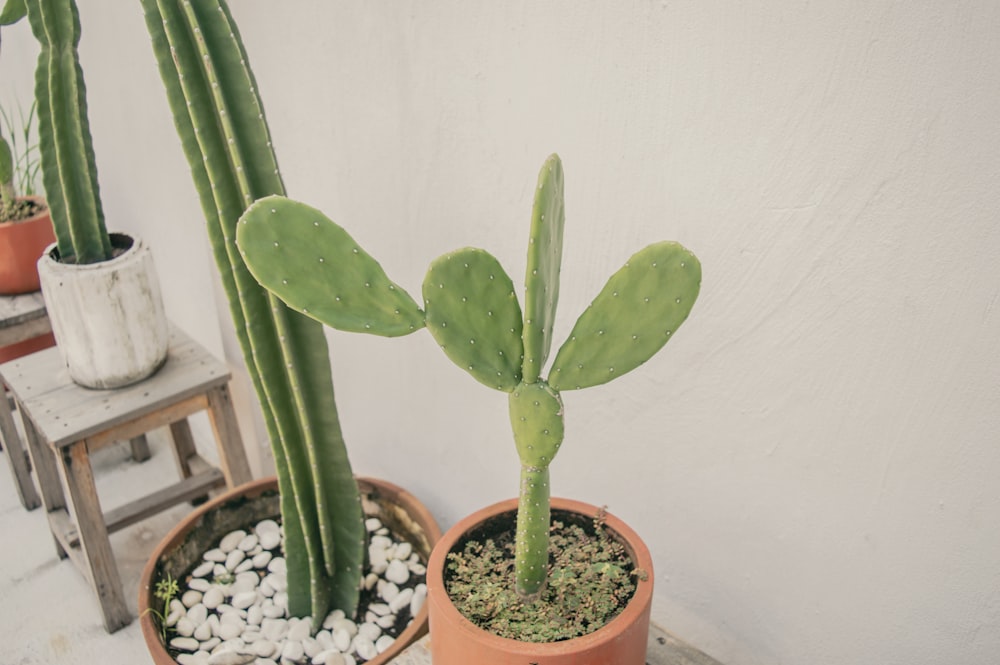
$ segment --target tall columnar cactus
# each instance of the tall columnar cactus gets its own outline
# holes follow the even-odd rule
[[[32,31],[41,46],[36,72],[35,91],[39,123],[39,144],[43,181],[61,260],[83,264],[103,261],[112,258],[111,240],[106,230],[99,192],[96,164],[88,121],[85,86],[77,50],[81,32],[78,10],[74,0],[32,0],[25,3]]]
[[[555,154],[545,162],[538,179],[529,240],[523,316],[511,279],[492,255],[480,249],[466,248],[445,255],[432,262],[422,285],[423,309],[342,229],[317,210],[281,197],[269,197],[254,203],[241,218],[236,241],[254,277],[293,308],[337,329],[389,336],[404,335],[426,326],[449,358],[483,384],[508,394],[510,420],[521,465],[514,587],[526,601],[538,596],[546,580],[549,521],[549,467],[565,436],[561,392],[603,384],[643,364],[670,339],[689,314],[699,292],[702,271],[697,257],[676,242],[659,242],[639,251],[614,275],[582,315],[556,355],[547,379],[540,378],[549,353],[558,295],[564,219],[563,169]]]
[[[235,22],[224,0],[142,0],[155,55],[208,225],[209,235],[245,360],[261,405],[272,447],[279,484],[288,574],[289,612],[296,616],[312,615],[314,626],[325,618],[329,608],[340,608],[352,617],[357,608],[366,537],[358,489],[351,470],[335,404],[327,343],[321,324],[290,309],[263,289],[249,274],[235,247],[236,222],[248,204],[257,198],[284,192],[256,84]]]

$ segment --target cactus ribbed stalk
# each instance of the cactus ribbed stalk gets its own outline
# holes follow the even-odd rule
[[[88,121],[85,86],[77,49],[81,32],[78,10],[74,0],[32,0],[26,3],[31,28],[41,47],[36,72],[35,90],[39,123],[39,144],[43,182],[61,261],[83,264],[100,262],[112,258],[111,240],[106,230],[99,192],[96,164]]]
[[[564,221],[563,172],[560,158],[553,154],[542,167],[536,188],[529,241],[523,316],[510,278],[492,254],[468,247],[442,256],[432,263],[422,284],[423,311],[342,228],[311,207],[275,195],[256,202],[244,213],[237,231],[237,243],[252,274],[273,293],[294,308],[334,328],[390,336],[406,334],[426,326],[448,357],[484,385],[508,393],[509,416],[521,465],[514,585],[520,597],[530,602],[542,592],[547,575],[550,510],[549,467],[565,437],[561,392],[603,384],[636,368],[658,352],[687,317],[699,293],[702,272],[698,258],[676,242],[657,242],[639,251],[617,272],[578,320],[569,337],[557,353],[547,380],[540,377],[550,349],[558,295]]]
[[[366,537],[358,489],[351,470],[335,404],[327,342],[321,324],[293,310],[263,289],[247,270],[235,246],[236,223],[241,213],[255,199],[284,192],[255,80],[236,25],[224,0],[142,0],[147,26],[179,134],[208,225],[209,236],[246,363],[261,405],[274,456],[280,491],[288,576],[289,610],[293,616],[311,616],[316,627],[333,607],[353,616],[357,608]]]

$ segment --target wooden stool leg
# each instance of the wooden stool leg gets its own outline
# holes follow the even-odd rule
[[[188,420],[185,418],[170,424],[171,437],[173,441],[172,448],[177,468],[181,478],[188,478],[192,476],[191,460],[197,453],[193,435]]]
[[[32,510],[40,506],[41,502],[30,473],[29,461],[14,422],[9,402],[5,394],[0,394],[0,434],[5,448],[6,456],[15,480],[15,484],[21,503],[25,509]],[[4,390],[0,382],[0,393]]]
[[[143,462],[151,458],[151,454],[148,441],[146,434],[142,434],[129,440],[133,459],[136,462]]]
[[[248,482],[252,479],[227,384],[208,391],[207,397],[209,407],[208,412],[215,435],[220,459],[220,465],[229,488]]]
[[[67,486],[73,506],[73,511],[86,564],[89,569],[88,574],[101,605],[105,627],[110,634],[129,624],[132,618],[126,605],[117,566],[112,552],[104,519],[96,491],[86,441],[79,441],[62,450],[61,460]]]
[[[46,444],[41,441],[36,429],[30,418],[25,415],[23,409],[19,409],[21,414],[25,437],[41,493],[42,502],[47,513],[66,509],[67,505],[65,498],[54,452]],[[64,560],[68,554],[57,539],[54,541],[58,557]]]

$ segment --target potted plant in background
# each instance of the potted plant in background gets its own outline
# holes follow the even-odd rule
[[[549,466],[561,446],[564,431],[561,392],[603,384],[643,364],[669,340],[688,315],[700,290],[701,268],[696,257],[676,242],[655,243],[636,253],[611,279],[578,321],[552,363],[547,380],[541,377],[551,344],[559,284],[564,217],[562,164],[554,154],[541,169],[532,212],[523,314],[510,278],[492,254],[467,247],[434,260],[422,286],[423,310],[342,228],[311,207],[276,195],[253,203],[241,219],[236,241],[254,277],[289,305],[337,329],[391,336],[404,335],[426,327],[450,359],[484,385],[508,393],[510,419],[521,464],[519,499],[486,508],[453,526],[434,549],[428,569],[432,656],[436,665],[530,662],[539,664],[644,663],[653,583],[652,561],[642,541],[619,520],[594,506],[549,498]],[[583,565],[569,546],[550,548],[551,507],[563,522],[582,524]],[[512,542],[513,559],[491,551],[489,542]],[[460,613],[447,590],[459,588],[465,609]],[[462,577],[467,573],[479,576],[484,558],[497,577]],[[607,583],[613,589],[601,601],[595,591]],[[558,542],[569,543],[569,536],[559,530]]]
[[[154,613],[164,606],[156,587],[173,579],[188,578],[206,543],[221,538],[237,523],[226,516],[261,497],[271,515],[280,506],[287,574],[287,616],[303,618],[318,642],[323,622],[356,616],[363,601],[361,591],[366,559],[372,560],[377,533],[369,543],[365,517],[378,512],[381,521],[412,540],[412,548],[426,559],[440,532],[430,514],[410,495],[387,483],[354,479],[335,403],[328,347],[322,324],[288,307],[259,285],[247,270],[235,247],[236,221],[248,205],[258,198],[284,192],[260,97],[237,26],[225,1],[142,0],[152,44],[178,131],[206,219],[209,238],[243,356],[260,403],[276,466],[276,478],[225,494],[180,523],[153,552],[141,578],[139,603],[142,632],[155,663],[174,662],[167,645],[199,651],[217,635],[198,645],[164,638]],[[426,608],[412,604],[413,619],[392,644],[368,662],[385,663],[427,629]],[[250,658],[246,646],[215,644],[208,648],[231,652],[215,658]],[[281,654],[291,661],[297,649],[288,638]],[[242,521],[252,525],[257,516]]]
[[[13,116],[0,107],[3,125],[0,129],[0,295],[15,295],[37,291],[40,287],[36,264],[46,247],[55,241],[52,224],[44,197],[36,195],[35,184],[39,166],[37,146],[31,143],[35,107],[33,103],[27,115],[20,113],[20,129],[15,129]],[[4,131],[10,139],[5,138]]]
[[[152,252],[139,238],[122,233],[107,233],[99,193],[96,165],[87,115],[86,94],[77,48],[81,32],[78,12],[74,0],[34,0],[21,6],[40,45],[35,87],[42,177],[57,242],[45,251],[37,262],[41,286],[57,344],[73,381],[90,388],[115,388],[139,381],[156,371],[167,358],[168,329]]]

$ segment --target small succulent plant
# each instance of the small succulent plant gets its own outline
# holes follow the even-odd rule
[[[699,293],[702,269],[696,256],[676,242],[657,242],[637,252],[609,281],[578,320],[554,359],[546,379],[541,377],[549,354],[559,293],[564,221],[564,174],[559,156],[551,155],[541,169],[535,194],[528,248],[524,309],[519,304],[513,282],[495,257],[481,249],[463,248],[433,260],[422,285],[423,308],[401,287],[390,280],[378,262],[362,249],[345,230],[308,205],[275,195],[257,201],[241,216],[236,241],[250,272],[264,286],[292,308],[340,330],[396,337],[426,327],[451,360],[486,386],[508,394],[510,420],[521,467],[516,546],[515,589],[526,601],[538,596],[546,580],[549,521],[549,467],[564,440],[564,411],[561,392],[601,385],[643,364],[669,340],[687,317]]]

